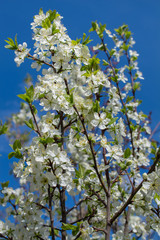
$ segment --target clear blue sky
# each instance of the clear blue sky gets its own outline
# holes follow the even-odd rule
[[[1,25],[0,38],[0,72],[1,76],[0,99],[0,119],[5,120],[5,117],[19,110],[19,100],[16,95],[23,92],[23,80],[27,73],[36,76],[35,71],[31,70],[29,61],[27,61],[17,68],[14,59],[14,53],[4,48],[5,42],[3,41],[9,37],[14,37],[17,32],[19,44],[26,41],[31,48],[33,46],[31,41],[32,33],[30,26],[34,15],[38,13],[41,6],[46,11],[50,9],[54,10],[55,9],[64,17],[63,22],[66,27],[71,38],[75,39],[81,37],[84,31],[87,33],[91,26],[91,22],[96,20],[102,23],[106,23],[108,27],[111,31],[124,23],[128,24],[134,35],[133,35],[136,42],[135,49],[140,53],[139,62],[140,70],[142,71],[145,79],[142,87],[140,96],[143,101],[143,110],[147,115],[152,109],[153,115],[153,127],[160,121],[160,78],[159,74],[160,68],[160,1],[158,0],[101,0],[31,0],[26,1],[20,0],[7,0],[1,1],[0,12],[0,21]],[[0,158],[0,181],[4,181],[12,177],[9,177],[9,166],[12,162],[12,159],[8,161],[7,154],[10,150],[5,139],[2,135],[0,138],[0,152],[2,155]]]

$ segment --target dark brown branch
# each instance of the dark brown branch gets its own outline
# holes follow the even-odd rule
[[[87,216],[85,216],[74,221],[69,223],[70,224],[72,225],[78,222],[88,220],[88,221],[95,215],[93,210],[93,213],[91,215]]]
[[[6,237],[2,234],[0,232],[0,237],[4,237],[3,238],[8,240],[12,240],[12,238]]]
[[[73,123],[77,122],[77,119],[73,120],[70,120],[68,124],[65,126],[64,125],[64,129],[66,129],[72,125]]]
[[[111,185],[109,173],[109,170],[108,167],[105,171],[105,172],[108,188],[107,202],[106,209],[106,229],[105,240],[110,240],[110,232],[111,228],[110,221],[110,215],[111,209],[110,211],[111,199],[110,193],[111,191]],[[109,166],[109,161],[107,161],[106,156],[106,150],[107,149],[103,148],[103,157],[105,165],[105,166]],[[104,135],[104,131],[102,131],[102,136]]]
[[[36,130],[36,131],[39,135],[41,138],[42,136],[40,132],[36,118],[34,112],[33,108],[31,103],[29,103],[29,105],[31,112],[32,115],[37,129]]]
[[[50,220],[51,234],[52,240],[55,240],[54,226],[54,222],[52,214],[52,205],[53,191],[52,194],[50,190],[50,186],[48,183],[48,191],[49,205],[49,214]]]
[[[61,209],[62,219],[62,223],[66,223],[66,218],[67,220],[66,216],[66,212],[65,199],[65,190],[64,186],[61,190],[60,187],[61,186],[58,186],[60,194],[60,199]],[[66,231],[64,230],[61,231],[62,236],[62,240],[65,240],[66,238]]]
[[[141,182],[132,192],[130,196],[126,202],[124,204],[115,214],[112,218],[111,217],[110,224],[111,224],[119,217],[129,204],[131,204],[133,198],[136,194],[141,188],[143,184],[144,180],[141,181]],[[147,174],[148,174],[152,173],[155,169],[156,164],[159,162],[160,158],[160,153],[158,153],[156,159],[150,168],[150,169]]]
[[[158,122],[158,123],[152,132],[149,138],[149,140],[151,140],[153,136],[156,132],[159,126],[160,126],[160,122]]]
[[[107,204],[101,197],[99,193],[94,191],[95,190],[90,190],[94,193],[92,194],[95,195],[102,204],[107,208]]]
[[[107,235],[107,231],[104,229],[98,228],[93,226],[93,229],[97,232],[102,232],[106,234],[104,235]]]
[[[80,231],[74,239],[75,240],[76,240],[80,237],[82,233]]]
[[[124,229],[124,240],[126,236],[127,237],[129,231],[128,226],[129,228],[129,220],[131,212],[131,208],[132,207],[128,206],[128,210],[127,211],[125,224]]]
[[[60,193],[60,201],[61,209],[62,219],[62,223],[66,223],[67,222],[66,209],[65,194],[65,187],[63,187],[61,188],[59,184],[57,185]],[[64,118],[63,113],[62,111],[59,112],[60,116],[60,121],[59,125],[61,126],[61,151],[63,151],[64,135],[64,127],[63,122]],[[62,235],[62,240],[66,240],[66,231],[62,229],[61,233]],[[65,173],[65,171],[62,172]]]
[[[16,215],[18,215],[18,212],[15,204],[10,201],[12,200],[9,200],[9,202],[12,206],[15,211]]]
[[[43,64],[47,65],[53,68],[54,72],[56,72],[56,70],[53,65],[48,63],[44,61],[34,57],[29,53],[28,52],[27,57],[32,59],[33,60],[37,62],[39,62]]]
[[[41,237],[36,235],[37,238],[41,240],[45,240],[45,239]]]
[[[153,209],[150,210],[156,214],[156,217],[157,215],[160,219],[160,213],[158,209],[151,208]]]
[[[87,196],[86,198],[81,200],[71,208],[66,211],[66,215],[67,214],[73,210],[73,209],[77,208],[80,204],[84,202],[88,199],[92,199],[90,198],[94,195],[93,194],[89,197]]]
[[[135,186],[134,185],[126,169],[125,171],[126,173],[132,188],[132,191],[134,191]]]
[[[35,204],[41,209],[44,209],[48,212],[51,210],[47,207],[39,203],[33,202]]]

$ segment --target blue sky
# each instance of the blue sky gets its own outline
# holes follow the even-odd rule
[[[45,12],[50,9],[54,10],[55,9],[64,17],[63,22],[66,27],[71,38],[75,39],[81,37],[83,32],[87,33],[91,26],[91,22],[96,20],[102,23],[106,23],[108,29],[112,30],[125,23],[128,24],[134,35],[133,36],[136,42],[135,48],[140,55],[139,60],[140,69],[143,73],[145,79],[142,86],[140,96],[143,101],[142,107],[144,112],[148,114],[151,110],[153,113],[153,128],[160,120],[160,75],[159,77],[160,66],[160,1],[156,0],[152,1],[148,0],[98,0],[43,0],[29,0],[24,2],[19,0],[7,0],[1,1],[0,14],[1,31],[0,32],[0,68],[1,76],[0,99],[0,119],[5,120],[5,117],[17,111],[18,111],[20,102],[16,94],[23,93],[23,80],[28,72],[36,78],[36,72],[30,68],[30,63],[28,60],[17,69],[14,59],[14,53],[4,48],[5,42],[3,41],[9,37],[14,37],[17,32],[17,34],[19,43],[26,41],[29,47],[33,46],[32,39],[32,33],[30,26],[34,15],[38,13],[41,6]],[[0,152],[2,155],[0,158],[0,181],[4,181],[9,178],[13,180],[9,175],[9,166],[12,162],[12,160],[8,160],[7,154],[11,150],[4,136],[0,136]],[[160,135],[157,136],[159,139]]]

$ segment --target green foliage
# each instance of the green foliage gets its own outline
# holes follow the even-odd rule
[[[2,190],[3,189],[6,187],[8,187],[9,183],[9,181],[8,181],[1,183]]]
[[[97,73],[95,72],[99,69],[100,59],[95,57],[97,56],[96,55],[94,56],[93,57],[89,59],[89,61],[88,65],[85,65],[81,67],[81,71],[87,71],[89,73],[93,73],[91,72]]]
[[[32,119],[29,119],[29,121],[25,121],[25,124],[30,128],[33,130],[34,130],[34,125]]]
[[[20,149],[21,149],[21,144],[20,140],[15,140],[13,144],[13,150]]]
[[[5,134],[7,132],[8,128],[6,123],[2,124],[2,120],[0,123],[0,135]]]
[[[122,37],[126,37],[126,39],[129,39],[131,35],[131,32],[129,30],[128,25],[125,24],[121,26],[117,29],[115,29],[116,33],[120,36]]]
[[[34,88],[32,84],[28,89],[25,87],[26,91],[26,93],[22,94],[20,94],[17,96],[28,103],[32,103],[33,102],[34,92]]]
[[[94,112],[98,112],[99,114],[100,109],[100,105],[98,104],[100,104],[98,100],[97,99],[94,103],[93,101],[93,110]]]
[[[56,11],[57,10],[51,11],[53,10],[49,10],[48,13],[49,13],[49,17],[44,19],[42,22],[42,28],[48,29],[51,25],[52,23],[59,15]],[[56,28],[54,24],[53,23],[52,30],[52,34],[54,34],[60,31],[57,29]]]
[[[79,232],[80,226],[82,223],[83,222],[79,222],[78,221],[77,226],[69,224],[63,223],[62,228],[62,230],[72,230],[72,235],[74,236]]]
[[[124,153],[124,158],[129,158],[131,154],[131,152],[130,148],[127,148]]]
[[[90,41],[90,36],[86,37],[86,35],[87,34],[83,33],[82,44],[85,45],[86,45],[92,41],[91,39]]]
[[[89,31],[89,32],[96,31],[98,35],[101,39],[103,38],[103,34],[105,30],[106,26],[106,24],[102,25],[101,22],[98,26],[97,20],[96,22],[92,22],[92,27]]]
[[[22,158],[22,155],[20,151],[21,147],[21,143],[20,140],[15,140],[13,144],[14,145],[10,145],[14,151],[15,152],[12,152],[8,154],[8,158],[11,159],[13,157],[18,158],[18,159]]]
[[[18,49],[17,36],[16,34],[15,39],[16,40],[14,40],[10,38],[7,38],[9,39],[4,41],[8,43],[8,45],[5,45],[5,49],[6,48],[13,50],[17,50]]]

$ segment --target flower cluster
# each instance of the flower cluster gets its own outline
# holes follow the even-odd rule
[[[26,102],[17,118],[24,121],[27,126],[34,132],[34,136],[28,145],[24,145],[21,140],[16,140],[12,146],[13,151],[9,154],[9,158],[15,157],[20,160],[14,163],[13,172],[20,181],[21,188],[14,190],[8,187],[8,183],[2,183],[2,204],[7,207],[8,216],[13,215],[13,219],[6,217],[5,221],[0,221],[0,236],[5,239],[70,239],[111,239],[122,239],[147,238],[147,231],[150,235],[154,231],[159,234],[160,198],[159,152],[156,144],[151,142],[149,137],[151,133],[148,117],[138,109],[141,101],[137,99],[136,91],[140,89],[140,81],[143,77],[138,67],[138,53],[133,50],[134,41],[127,25],[120,26],[113,35],[104,25],[93,22],[90,32],[94,31],[98,35],[100,43],[90,50],[87,45],[91,40],[84,34],[82,39],[72,40],[68,35],[66,30],[61,21],[62,17],[55,11],[50,10],[45,14],[41,9],[39,15],[35,16],[32,24],[34,47],[34,54],[30,54],[26,43],[19,45],[10,40],[8,48],[15,49],[16,56],[15,60],[18,66],[27,58],[32,59],[31,67],[39,71],[36,84],[26,88],[26,93],[18,95]],[[115,47],[109,48],[105,41],[108,36]],[[101,61],[102,55],[106,56]]]

